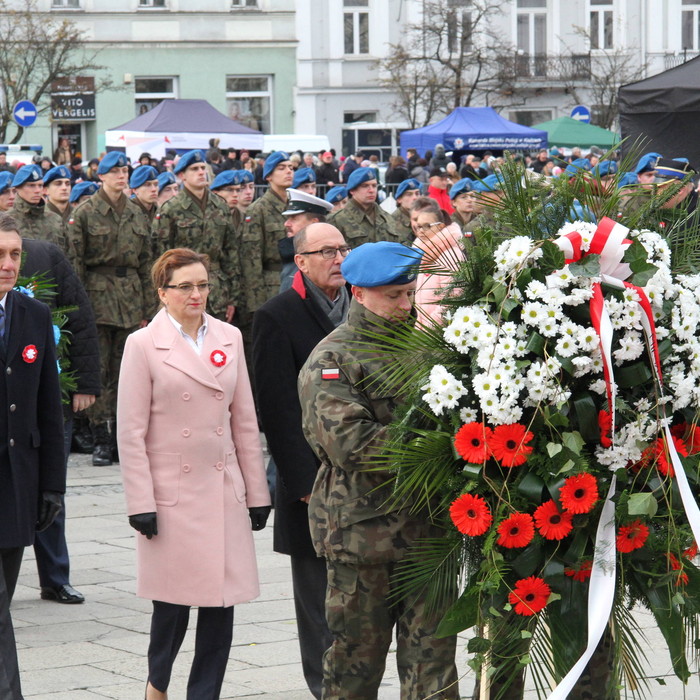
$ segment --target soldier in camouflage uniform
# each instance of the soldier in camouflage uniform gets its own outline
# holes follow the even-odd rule
[[[235,170],[236,175],[234,183],[238,188],[238,197],[235,209],[232,213],[234,222],[234,227],[240,236],[243,224],[247,216],[247,212],[253,201],[255,196],[254,174],[248,170]]]
[[[470,234],[473,227],[473,221],[476,215],[474,206],[475,198],[471,191],[473,181],[469,178],[463,178],[456,182],[450,189],[449,195],[453,205],[454,211],[451,218],[454,223],[457,223],[463,233]]]
[[[158,193],[157,206],[160,207],[165,203],[177,195],[179,191],[179,187],[175,176],[171,171],[166,171],[158,174]]]
[[[46,199],[46,210],[55,213],[61,217],[66,228],[70,219],[72,208],[70,201],[71,188],[70,171],[67,166],[63,165],[49,169],[43,176],[44,191],[44,195]]]
[[[10,210],[14,204],[16,196],[14,189],[12,187],[13,173],[6,171],[2,171],[0,174],[0,212],[6,212]]]
[[[309,518],[312,541],[317,554],[326,558],[328,577],[326,616],[334,640],[323,659],[324,675],[323,700],[376,700],[395,626],[397,641],[397,659],[403,700],[459,698],[455,660],[456,637],[436,638],[434,633],[442,612],[428,615],[423,597],[395,598],[395,567],[419,538],[440,536],[425,514],[409,513],[409,504],[391,505],[391,473],[368,468],[368,462],[382,454],[388,428],[401,395],[401,387],[388,386],[383,377],[388,362],[386,353],[378,350],[376,354],[367,351],[367,332],[391,334],[395,323],[410,319],[416,282],[412,266],[407,266],[407,248],[395,242],[380,242],[362,246],[349,254],[341,267],[344,278],[351,283],[353,296],[347,321],[318,344],[299,373],[299,389],[304,435],[321,462],[309,503]]]
[[[158,173],[152,166],[142,165],[133,170],[129,183],[132,193],[131,199],[141,210],[150,228],[155,218],[157,210],[158,188]]]
[[[99,190],[85,202],[75,208],[69,224],[69,233],[76,250],[76,268],[91,301],[97,326],[102,376],[102,393],[93,406],[90,418],[95,438],[93,461],[94,466],[106,466],[112,463],[112,455],[115,445],[116,396],[120,364],[127,336],[146,322],[148,311],[152,304],[150,289],[150,268],[152,257],[150,234],[141,210],[123,194],[128,178],[127,160],[124,154],[114,151],[107,154],[101,161],[97,172],[102,184]]]
[[[351,196],[346,206],[341,210],[333,214],[329,219],[329,223],[337,227],[344,235],[349,245],[355,248],[367,242],[388,241],[399,241],[393,218],[377,204],[377,183],[375,171],[371,168],[356,168],[349,177],[347,184],[347,189]]]
[[[395,230],[400,242],[411,245],[416,236],[415,235],[411,225],[410,209],[412,204],[420,195],[420,182],[414,178],[410,178],[400,183],[396,189],[394,196],[398,206],[391,216],[394,221]]]
[[[208,299],[208,311],[218,319],[231,322],[239,299],[240,269],[239,252],[229,210],[225,203],[217,196],[210,194],[207,179],[207,166],[201,150],[192,150],[182,156],[173,170],[185,184],[179,194],[161,206],[154,223],[155,252],[158,257],[168,249],[179,248],[188,248],[208,255],[210,259],[210,279],[214,285]]]

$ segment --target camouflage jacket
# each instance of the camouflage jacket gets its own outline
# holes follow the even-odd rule
[[[391,325],[352,300],[348,319],[318,344],[301,369],[298,381],[303,430],[307,441],[321,461],[309,504],[309,518],[312,539],[317,555],[348,563],[381,563],[400,560],[415,539],[435,534],[427,519],[408,515],[407,511],[388,505],[391,495],[390,472],[371,467],[370,460],[382,453],[388,430],[399,395],[399,388],[387,386],[381,377],[388,364],[386,352],[371,353],[358,345],[367,342],[364,331],[391,333]]]
[[[184,187],[176,196],[163,204],[157,214],[153,226],[154,236],[155,256],[159,256],[168,249],[184,247],[209,255],[210,261],[210,278],[214,286],[209,297],[208,307],[212,315],[222,319],[228,305],[237,305],[239,301],[240,269],[239,252],[229,210],[223,199],[207,191],[204,211]]]
[[[157,205],[154,204],[149,210],[136,196],[132,196],[130,199],[140,208],[144,215],[150,227],[155,219],[157,211]]]
[[[69,236],[76,249],[76,269],[83,282],[94,309],[96,324],[126,328],[133,328],[146,318],[152,306],[153,291],[150,276],[152,257],[150,233],[145,224],[143,215],[137,206],[123,195],[118,207],[123,209],[121,216],[101,190],[74,209],[69,224]]]
[[[73,265],[75,263],[75,251],[67,237],[66,225],[60,215],[48,210],[44,202],[34,205],[30,204],[17,195],[13,207],[7,213],[14,217],[18,222],[20,235],[32,239],[49,241],[58,246],[67,256]]]
[[[371,210],[371,216],[350,197],[346,206],[330,216],[329,223],[337,227],[344,235],[349,245],[355,248],[367,242],[388,241],[394,241],[401,242],[401,237],[397,234],[392,216],[386,212],[375,202]]]
[[[276,295],[279,289],[282,265],[277,242],[286,237],[282,213],[287,207],[287,202],[274,193],[272,189],[268,189],[263,195],[249,206],[241,233],[241,263],[244,289],[245,307],[247,311],[253,312],[266,301]]]
[[[391,215],[394,222],[395,231],[399,241],[407,245],[411,245],[415,237],[411,226],[410,213],[399,205]]]
[[[451,216],[452,222],[457,223],[464,234],[465,233],[469,233],[472,231],[476,217],[476,215],[472,213],[472,214],[465,217],[458,212],[454,211]]]
[[[67,227],[73,210],[73,205],[69,203],[66,207],[64,211],[62,212],[51,202],[47,200],[46,203],[46,210],[55,213],[61,217],[66,227]]]

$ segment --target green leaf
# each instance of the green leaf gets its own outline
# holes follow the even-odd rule
[[[598,442],[600,434],[598,423],[598,413],[595,402],[589,393],[583,393],[574,400],[574,408],[578,422],[579,431],[586,442]]]
[[[519,658],[519,664],[523,666],[529,665],[531,662],[531,658],[529,654],[525,654]]]
[[[555,456],[557,454],[563,449],[562,445],[558,443],[553,443],[551,442],[547,444],[547,451],[550,458]]]
[[[632,284],[643,287],[655,275],[658,270],[656,266],[650,263],[646,263],[635,266],[631,266],[634,274],[627,280]]]
[[[647,250],[639,240],[634,239],[625,251],[622,260],[630,265],[630,266],[637,263],[646,263],[648,256]]]
[[[600,275],[600,256],[596,254],[588,254],[579,261],[571,264],[569,266],[570,271],[573,275],[581,277],[595,277]]]
[[[685,638],[683,620],[682,616],[677,607],[672,604],[669,598],[667,589],[653,588],[647,588],[646,597],[659,629],[666,640],[674,671],[685,684],[691,676],[685,654]]]
[[[565,263],[565,256],[564,254],[557,245],[550,241],[546,241],[542,244],[541,249],[543,254],[539,261],[538,267],[546,274],[549,274],[564,267]]]
[[[575,462],[569,458],[562,466],[557,473],[557,477],[561,474],[571,470],[575,465]]]
[[[533,542],[524,549],[511,563],[514,572],[521,578],[525,578],[534,574],[540,565],[542,553],[540,544]]]
[[[454,635],[464,630],[476,626],[478,619],[478,609],[479,595],[477,590],[472,588],[466,590],[460,597],[447,611],[438,626],[436,633],[437,637],[442,638]]]
[[[647,262],[647,252],[643,245],[637,240],[634,240],[632,244],[627,249],[623,257],[623,261],[628,263],[633,273],[632,277],[628,280],[633,284],[640,286],[644,286],[649,280],[657,272],[658,268],[654,265]]]
[[[634,493],[630,495],[627,505],[627,508],[629,515],[646,515],[650,517],[654,516],[656,514],[658,507],[657,501],[653,494],[648,492],[646,493]]]
[[[474,637],[468,640],[467,651],[470,653],[484,653],[490,650],[491,646],[491,641],[487,639],[480,637]]]
[[[572,432],[567,432],[563,433],[562,438],[564,446],[571,450],[574,454],[579,455],[581,454],[581,450],[585,443],[581,435],[577,430]]]
[[[641,361],[615,370],[615,380],[620,388],[630,388],[640,386],[649,381],[652,377],[652,373],[648,363]]]
[[[527,630],[521,630],[521,632],[520,634],[522,639],[525,639],[532,638],[532,635],[533,636],[531,632]]]
[[[518,485],[518,491],[526,496],[530,500],[539,504],[541,500],[542,492],[545,484],[543,480],[533,472],[530,472],[521,479]]]
[[[527,350],[537,355],[542,355],[546,342],[545,338],[537,333],[533,332],[528,339],[526,346]]]

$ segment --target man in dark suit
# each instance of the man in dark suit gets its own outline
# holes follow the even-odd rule
[[[14,637],[9,607],[16,585],[24,548],[33,543],[35,533],[49,526],[61,509],[61,494],[65,491],[65,472],[63,460],[63,421],[51,313],[46,305],[13,290],[16,283],[21,262],[22,244],[14,218],[3,213],[0,217],[0,549],[0,697],[9,700],[22,700]]]
[[[349,250],[340,231],[329,223],[312,223],[294,236],[295,260],[299,270],[290,289],[266,302],[255,313],[253,323],[253,367],[258,408],[269,449],[277,468],[277,484],[275,498],[274,550],[290,555],[297,622],[303,670],[309,689],[316,698],[321,698],[322,655],[332,642],[325,618],[326,569],[324,560],[317,557],[311,542],[308,519],[308,501],[319,464],[318,460],[307,443],[302,432],[301,411],[297,390],[297,376],[306,359],[318,342],[345,320],[349,306],[349,296],[339,266]]]

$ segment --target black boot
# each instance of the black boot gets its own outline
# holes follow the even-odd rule
[[[113,464],[112,457],[112,443],[113,441],[109,422],[101,424],[94,426],[95,445],[93,451],[92,462],[93,466],[110,466]]]
[[[91,454],[94,449],[94,438],[88,421],[84,417],[74,418],[74,426],[72,440],[72,452],[82,454]]]

